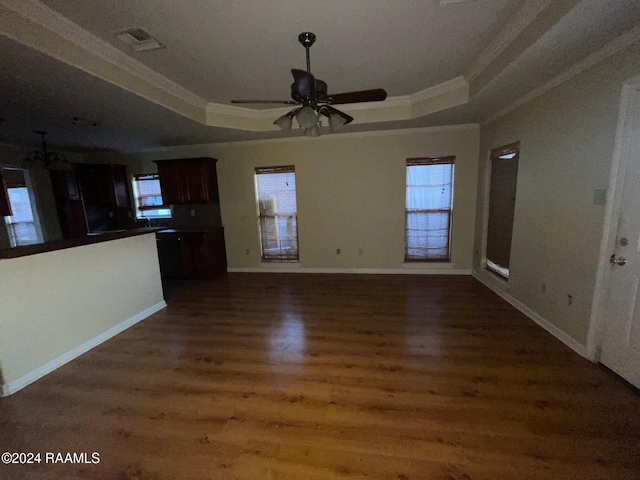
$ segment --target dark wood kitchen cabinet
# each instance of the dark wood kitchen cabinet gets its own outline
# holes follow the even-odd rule
[[[217,228],[203,231],[189,230],[164,230],[156,234],[161,274],[163,278],[179,277],[200,278],[209,278],[221,273],[225,273],[227,267],[223,228]]]
[[[82,198],[85,204],[127,208],[131,206],[131,200],[129,183],[126,171],[127,165],[109,164],[90,165],[84,164],[75,164],[74,167],[82,195]]]
[[[156,161],[158,167],[158,171],[162,193],[163,201],[166,205],[217,203],[219,200],[217,182],[216,164],[217,160],[213,158],[203,157],[199,158],[180,159]]]
[[[84,208],[80,195],[80,189],[74,171],[52,170],[50,175],[56,207],[62,234],[64,239],[80,238],[86,235],[88,230]]]
[[[110,203],[118,207],[131,207],[130,185],[128,176],[126,171],[127,165],[111,164],[107,166],[107,181]]]
[[[11,216],[12,212],[11,205],[9,199],[8,192],[4,178],[2,173],[2,169],[0,167],[0,216]]]

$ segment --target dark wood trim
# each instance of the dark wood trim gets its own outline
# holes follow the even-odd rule
[[[255,174],[263,174],[286,173],[295,173],[295,166],[291,165],[286,166],[266,167],[255,167]]]
[[[510,153],[514,153],[519,154],[520,145],[520,141],[517,141],[510,144],[499,147],[491,150],[490,154],[490,158],[493,159],[498,158],[503,155]]]
[[[455,156],[445,156],[443,157],[422,157],[406,158],[406,165],[408,166],[432,165],[439,164],[455,164]]]

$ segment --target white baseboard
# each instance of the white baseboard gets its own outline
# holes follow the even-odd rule
[[[498,285],[498,283],[492,281],[476,271],[473,271],[472,276],[499,296],[505,300],[522,313],[528,317],[541,327],[581,356],[590,359],[586,346],[581,344],[547,320],[519,301]]]
[[[67,352],[9,383],[2,385],[2,396],[6,397],[20,390],[95,347],[162,309],[167,306],[166,302],[163,300],[104,332]]]
[[[227,271],[233,273],[233,272],[248,273],[310,273],[333,274],[374,274],[429,275],[471,275],[471,269],[433,268],[411,268],[389,269],[367,268],[311,268],[301,267],[297,268],[285,267],[263,267],[254,268],[248,267],[229,267]]]

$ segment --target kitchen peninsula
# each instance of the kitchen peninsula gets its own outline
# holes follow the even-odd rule
[[[2,308],[2,321],[0,325],[0,380],[3,396],[11,394],[165,307],[161,282],[155,234],[157,228],[140,228],[8,249],[0,250],[0,304]]]

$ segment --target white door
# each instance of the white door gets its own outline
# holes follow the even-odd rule
[[[609,241],[610,249],[609,278],[605,300],[604,316],[602,320],[603,332],[600,361],[635,386],[640,388],[640,84],[625,86],[625,100],[623,104],[621,134],[618,138],[619,154],[619,170],[615,189],[614,212],[619,212],[615,240]],[[611,225],[615,225],[615,217]]]

